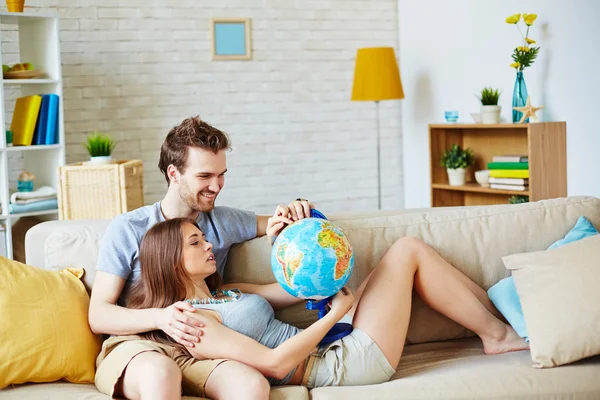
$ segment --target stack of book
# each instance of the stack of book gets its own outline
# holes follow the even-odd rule
[[[488,168],[490,171],[490,188],[495,189],[523,191],[529,190],[529,180],[528,157],[525,155],[501,155],[493,157],[493,162],[488,163]]]
[[[42,95],[34,95],[17,98],[10,129],[13,133],[13,146],[44,145],[58,144],[58,109],[59,97],[54,94],[44,94]]]

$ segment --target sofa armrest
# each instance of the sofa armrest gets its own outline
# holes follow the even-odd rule
[[[66,236],[71,235],[79,235],[85,231],[96,231],[100,236],[111,220],[68,220],[66,221],[49,221],[38,224],[27,231],[25,238],[25,248],[26,264],[45,269],[49,268],[46,255],[48,238],[52,237],[57,238],[54,235]]]

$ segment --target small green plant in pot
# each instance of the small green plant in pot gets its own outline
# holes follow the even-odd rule
[[[112,151],[115,147],[115,143],[109,135],[102,134],[98,132],[96,132],[87,137],[87,141],[84,145],[90,155],[90,164],[110,164],[112,161]]]
[[[469,148],[463,150],[459,145],[453,144],[450,150],[445,150],[440,161],[441,166],[446,167],[448,175],[448,181],[451,186],[461,186],[465,184],[466,169],[474,163],[474,157],[471,149]]]
[[[481,92],[479,99],[481,103],[481,122],[484,124],[496,124],[500,123],[501,106],[498,105],[499,98],[501,94],[498,89],[494,89],[490,87],[485,87]]]
[[[520,204],[529,202],[529,196],[519,195],[515,195],[517,196],[511,196],[509,199],[509,204]]]

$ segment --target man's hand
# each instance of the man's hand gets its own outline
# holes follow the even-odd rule
[[[257,216],[257,237],[268,235],[271,244],[273,243],[274,239],[277,235],[285,226],[301,219],[310,217],[311,212],[311,208],[314,208],[313,204],[304,199],[297,199],[286,206],[282,204],[278,205],[272,217],[262,216]],[[271,235],[269,235],[269,229],[273,227]],[[280,225],[276,224],[283,223]]]
[[[301,219],[310,217],[311,213],[310,210],[315,206],[307,200],[303,199],[298,199],[288,205],[289,216],[293,221],[297,221]]]
[[[192,305],[186,302],[180,301],[166,308],[157,310],[156,324],[156,328],[162,330],[177,342],[187,347],[194,347],[194,343],[199,343],[203,332],[200,328],[204,327],[203,323],[195,318],[184,315],[183,311],[192,312],[196,312]]]

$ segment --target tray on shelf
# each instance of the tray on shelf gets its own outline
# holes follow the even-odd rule
[[[38,70],[25,70],[23,71],[22,71],[3,72],[3,78],[6,79],[32,79],[41,77],[45,75],[44,71]]]

